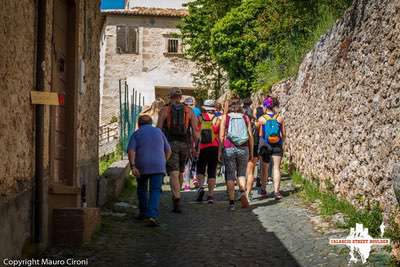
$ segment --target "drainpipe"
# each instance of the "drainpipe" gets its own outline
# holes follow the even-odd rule
[[[42,211],[41,199],[42,193],[44,170],[43,158],[44,152],[43,148],[44,146],[44,105],[35,105],[35,172],[32,192],[33,196],[33,211],[32,239],[34,243],[40,243],[41,239]],[[35,16],[36,24],[35,22],[36,30],[36,69],[35,86],[34,90],[43,91],[44,89],[44,72],[45,48],[46,26],[46,0],[36,0],[36,12]]]

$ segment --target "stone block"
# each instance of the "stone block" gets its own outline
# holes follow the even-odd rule
[[[103,175],[99,177],[98,184],[98,205],[103,206],[107,203],[111,201],[116,200],[122,191],[124,186],[125,179],[129,174],[130,170],[129,165],[129,160],[122,160],[112,164],[106,171]]]
[[[54,209],[53,214],[54,231],[53,236],[53,240],[54,244],[71,246],[72,245],[78,245],[82,243],[90,240],[93,234],[101,221],[100,210],[97,208],[64,208],[60,209]]]
[[[393,188],[399,205],[400,203],[400,163],[398,164],[396,164],[393,169]]]

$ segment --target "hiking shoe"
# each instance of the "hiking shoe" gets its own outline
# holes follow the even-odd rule
[[[182,211],[180,207],[180,199],[178,198],[174,198],[173,196],[173,208],[172,212],[177,213],[182,213]]]
[[[156,227],[160,226],[160,223],[154,218],[149,218],[145,220],[145,225],[148,227]]]
[[[193,185],[196,187],[194,188],[199,188],[199,182],[197,178],[193,178]]]
[[[262,198],[264,199],[268,197],[267,192],[265,189],[261,189],[261,195],[260,193],[261,197]]]
[[[235,204],[229,204],[228,210],[231,211],[235,211]]]
[[[275,192],[274,195],[275,200],[281,200],[283,197],[280,192]]]
[[[144,214],[140,214],[134,217],[137,221],[138,220],[141,221],[146,219],[146,216]]]
[[[212,196],[208,196],[207,199],[208,204],[214,204],[214,198]]]
[[[178,204],[178,206],[174,206],[173,210],[171,211],[174,213],[176,213],[181,214],[182,212],[181,208],[179,206]]]
[[[203,200],[203,199],[205,192],[204,188],[200,188],[198,191],[198,196],[196,200],[198,202],[202,202]]]
[[[249,206],[249,202],[245,192],[242,192],[240,197],[241,207],[244,208],[248,208]]]
[[[257,177],[256,180],[256,187],[261,187],[261,181],[260,177]]]

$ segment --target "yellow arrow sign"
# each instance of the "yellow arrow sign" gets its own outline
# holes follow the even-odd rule
[[[59,96],[58,93],[52,92],[35,91],[31,91],[31,100],[32,104],[45,105],[50,105],[59,106],[60,104]]]

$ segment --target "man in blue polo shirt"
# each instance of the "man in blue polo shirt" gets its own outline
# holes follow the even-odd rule
[[[132,173],[137,179],[137,194],[139,202],[139,214],[136,218],[140,220],[145,220],[147,226],[158,226],[159,208],[160,197],[162,182],[166,172],[166,161],[171,155],[171,148],[163,132],[158,128],[152,126],[152,118],[146,114],[139,117],[138,123],[139,129],[133,133],[130,139],[128,147],[128,155]],[[148,184],[150,180],[150,194],[149,198],[147,197],[148,193]]]

